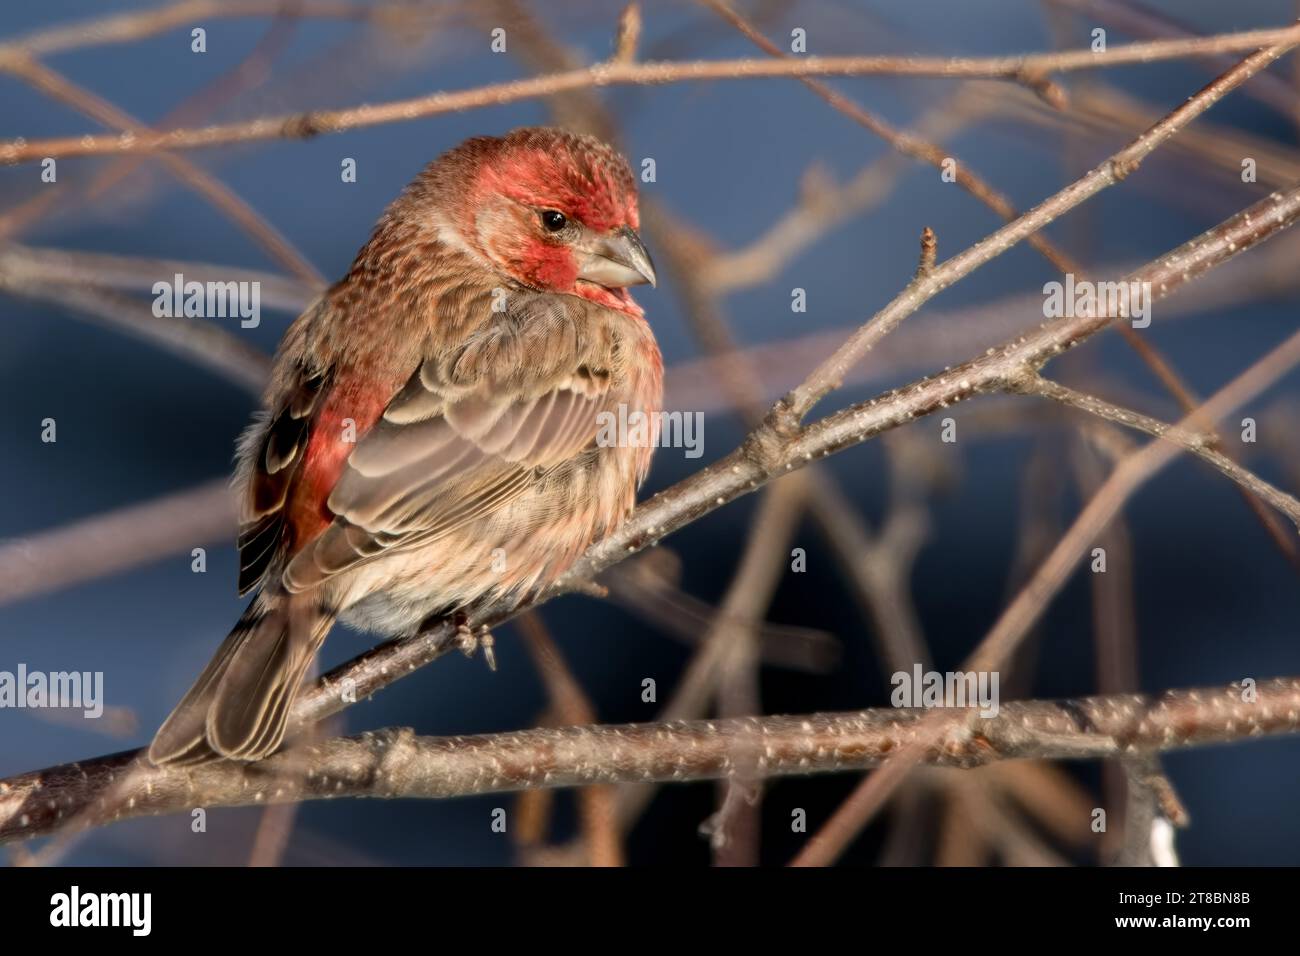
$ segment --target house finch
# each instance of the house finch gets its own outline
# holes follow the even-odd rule
[[[211,758],[259,759],[278,749],[304,675],[335,619],[393,636],[411,635],[434,616],[510,608],[554,582],[593,541],[612,532],[632,509],[655,439],[638,447],[605,447],[597,438],[604,412],[658,416],[663,364],[653,334],[625,287],[656,280],[652,263],[638,236],[637,186],[624,160],[600,140],[554,129],[533,128],[468,140],[428,166],[388,208],[347,274],[289,327],[280,345],[262,412],[239,442],[236,484],[241,514],[239,591],[260,590],[198,679],[159,730],[148,752],[155,764]]]

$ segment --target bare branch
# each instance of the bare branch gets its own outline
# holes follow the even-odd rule
[[[1118,424],[1124,425],[1158,438],[1166,438],[1209,463],[1230,479],[1252,494],[1267,502],[1287,516],[1300,532],[1300,501],[1257,476],[1214,448],[1212,437],[1204,433],[1179,429],[1153,418],[1108,402],[1098,397],[1080,392],[1040,376],[1034,376],[1014,384],[1017,391],[1050,399]]]
[[[1104,54],[1086,50],[992,58],[860,57],[806,57],[795,60],[747,59],[668,63],[602,63],[561,73],[367,106],[265,117],[248,121],[134,136],[93,134],[27,142],[16,139],[0,145],[0,162],[13,164],[55,157],[177,150],[282,138],[301,138],[487,106],[539,98],[577,89],[623,85],[657,85],[688,81],[776,77],[872,75],[999,78],[1020,83],[1046,72],[1089,69],[1246,50],[1273,44],[1288,48],[1300,39],[1300,26],[1181,40],[1170,40],[1110,47]]]
[[[927,714],[941,717],[942,731],[929,740],[924,759],[938,765],[966,768],[1019,758],[1090,759],[1143,754],[1300,731],[1300,678],[1261,681],[1251,694],[1238,683],[1212,689],[1169,691],[1154,697],[1131,695],[1003,704],[997,717],[971,721],[965,712],[883,708],[852,713],[539,729],[479,736],[422,739],[407,729],[382,731],[306,745],[254,764],[220,763],[188,768],[153,768],[137,764],[131,752],[55,767],[0,781],[0,844],[47,834],[78,813],[87,827],[135,817],[187,811],[193,807],[246,806],[343,797],[440,798],[531,789],[643,782],[671,783],[748,777],[766,778],[868,769],[915,741]],[[112,801],[101,800],[106,791],[119,790]],[[124,789],[121,781],[128,770],[133,777]]]

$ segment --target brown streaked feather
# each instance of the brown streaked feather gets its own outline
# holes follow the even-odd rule
[[[417,368],[355,448],[326,502],[334,522],[318,537],[304,544],[288,563],[281,581],[292,592],[301,592],[377,556],[433,542],[503,507],[543,479],[547,471],[595,445],[600,412],[614,411],[621,396],[610,390],[610,379],[576,375],[581,337],[577,329],[589,307],[578,300],[557,304],[553,298],[521,294],[513,312],[503,314],[469,341],[451,362],[425,361]],[[471,355],[491,369],[504,350],[527,355],[558,335],[570,347],[557,353],[568,362],[552,371],[541,362],[513,366],[531,374],[528,381],[501,383],[467,360]],[[535,320],[526,313],[530,305],[540,309]]]

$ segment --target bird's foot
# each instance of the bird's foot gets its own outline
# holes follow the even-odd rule
[[[476,630],[469,625],[468,620],[464,615],[457,615],[454,620],[457,630],[457,643],[466,657],[473,657],[481,646],[484,658],[490,669],[495,672],[497,667],[494,649],[495,640],[489,628],[485,625],[480,627]]]

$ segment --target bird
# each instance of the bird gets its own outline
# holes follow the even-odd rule
[[[146,754],[154,765],[261,760],[283,747],[290,712],[316,654],[335,621],[390,637],[411,636],[433,621],[515,608],[555,582],[592,543],[614,532],[632,510],[650,465],[662,401],[663,363],[654,333],[628,288],[657,281],[654,265],[640,237],[637,182],[624,157],[598,138],[557,128],[532,127],[466,140],[427,165],[386,209],[347,272],[288,326],[276,352],[263,406],[238,443],[233,488],[238,504],[239,594],[257,593],[207,666],[158,730]],[[645,440],[621,446],[601,437],[601,423],[621,410],[653,424]]]

